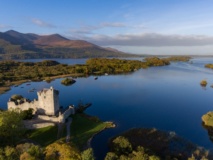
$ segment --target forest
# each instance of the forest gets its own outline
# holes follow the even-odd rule
[[[167,65],[169,64],[169,60],[165,59],[160,59],[156,57],[152,57],[150,58],[146,58],[144,62],[137,60],[112,59],[102,58],[96,58],[88,59],[84,65],[77,65],[79,64],[73,65],[61,64],[56,61],[46,60],[39,62],[34,63],[32,62],[5,61],[0,62],[0,81],[4,81],[8,80],[13,81],[21,80],[25,79],[38,80],[42,78],[61,75],[70,74],[80,73],[85,75],[96,74],[96,73],[101,74],[107,73],[111,74],[122,73],[132,72],[133,71],[141,68],[145,68],[153,66],[162,66]]]
[[[57,160],[61,159],[80,160],[94,160],[93,151],[87,144],[88,140],[94,135],[108,127],[110,127],[109,124],[101,121],[97,117],[92,117],[83,113],[79,114],[76,114],[72,116],[73,121],[70,127],[73,131],[71,134],[71,138],[69,143],[66,142],[66,129],[65,125],[64,125],[60,134],[59,135],[57,126],[51,126],[32,130],[26,129],[23,120],[33,118],[28,116],[33,113],[29,110],[23,111],[18,110],[14,110],[0,111],[0,160]]]
[[[169,65],[170,61],[174,59],[174,57],[168,58],[149,57],[144,59],[143,61],[137,60],[116,59],[114,58],[110,59],[106,58],[92,58],[87,60],[85,64],[77,64],[73,65],[61,64],[59,62],[51,60],[45,60],[41,62],[22,62],[9,60],[0,62],[0,86],[12,86],[13,82],[22,81],[38,81],[45,80],[49,82],[51,79],[66,76],[74,76],[72,77],[79,76],[99,75],[110,74],[120,74],[132,72],[142,68],[146,68],[156,66],[162,66]],[[187,57],[179,57],[174,60],[184,61],[190,59]]]
[[[181,160],[190,160],[201,159],[203,160],[212,159],[212,155],[208,151],[201,147],[199,147],[191,142],[186,140],[183,138],[177,135],[173,132],[167,132],[155,129],[156,128],[133,128],[117,136],[110,139],[109,144],[109,151],[106,156],[105,160],[115,160],[119,159],[136,160],[140,159],[143,160],[161,160],[159,159],[174,160],[176,159]]]

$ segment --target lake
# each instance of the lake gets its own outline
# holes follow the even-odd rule
[[[102,121],[113,121],[118,126],[115,128],[106,130],[95,136],[92,142],[92,147],[94,148],[95,156],[102,160],[107,150],[107,143],[109,138],[129,129],[136,127],[144,127],[149,128],[153,127],[161,130],[170,131],[174,131],[179,135],[195,143],[208,149],[213,149],[213,144],[210,140],[207,132],[202,126],[201,116],[209,111],[213,111],[213,90],[210,86],[213,82],[213,70],[204,68],[204,64],[209,63],[213,63],[213,58],[195,58],[191,60],[194,63],[182,62],[172,63],[168,66],[158,67],[153,67],[146,69],[142,69],[130,74],[99,76],[97,80],[94,80],[94,76],[90,76],[86,78],[77,78],[76,83],[70,86],[64,86],[60,84],[61,79],[56,79],[50,83],[42,82],[32,82],[29,86],[25,83],[17,87],[12,87],[12,89],[4,94],[0,95],[0,107],[6,110],[8,98],[14,94],[20,94],[32,100],[37,97],[36,92],[29,92],[30,89],[35,88],[38,90],[52,86],[60,91],[60,103],[64,106],[71,104],[77,105],[80,99],[85,103],[91,102],[92,106],[86,110],[86,113],[99,117]],[[67,60],[61,60],[68,64],[85,63],[86,59],[77,60],[65,59]],[[207,87],[203,88],[199,84],[202,79],[206,79],[208,83]]]

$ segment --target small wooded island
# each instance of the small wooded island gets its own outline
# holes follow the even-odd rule
[[[208,83],[207,82],[206,80],[202,80],[200,83],[200,84],[202,87],[206,87]]]
[[[213,69],[213,64],[206,64],[205,67],[208,68]]]
[[[66,86],[70,85],[76,82],[73,78],[66,78],[62,80],[61,83],[62,84]]]

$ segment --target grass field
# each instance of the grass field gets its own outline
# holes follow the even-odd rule
[[[71,126],[71,142],[74,143],[81,151],[86,146],[89,139],[99,132],[103,130],[107,127],[107,124],[101,121],[97,118],[95,117],[91,117],[84,114],[77,114],[73,116],[73,120]]]
[[[52,143],[57,140],[57,136],[58,130],[57,126],[50,126],[48,127],[42,128],[29,131],[29,136],[28,138],[33,140],[34,141],[38,143],[42,146],[44,147]]]
[[[72,116],[71,131],[71,143],[73,144],[81,150],[85,148],[86,148],[88,140],[94,136],[94,135],[103,130],[106,128],[110,128],[112,124],[110,123],[106,123],[101,121],[96,117],[89,116],[85,114],[76,114]],[[32,130],[28,132],[29,137],[28,138],[38,143],[42,146],[44,147],[56,141],[57,140],[58,130],[57,126],[49,126],[51,127],[47,127],[39,129]],[[64,127],[63,133],[59,133],[62,135],[60,138],[65,141],[66,134],[66,130]]]

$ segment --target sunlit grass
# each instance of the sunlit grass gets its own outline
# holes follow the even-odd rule
[[[108,123],[100,121],[97,117],[87,116],[89,115],[83,114],[77,114],[72,116],[71,131],[71,143],[78,147],[80,150],[86,147],[89,140],[89,139],[99,132],[107,128],[113,127],[113,123],[108,122]],[[58,127],[56,126],[49,126],[51,127],[39,128],[41,129],[30,130],[28,133],[28,138],[38,143],[42,146],[46,146],[58,140]],[[64,128],[60,138],[65,141],[66,133],[66,129]]]
[[[71,141],[77,146],[81,149],[86,146],[87,143],[89,139],[97,133],[101,131],[107,127],[107,124],[98,120],[97,118],[93,118],[86,116],[83,114],[77,114],[73,116],[73,120],[71,126]]]
[[[42,146],[46,146],[52,143],[57,140],[57,136],[58,130],[57,126],[50,126],[42,128],[29,131],[29,138],[38,143]]]

